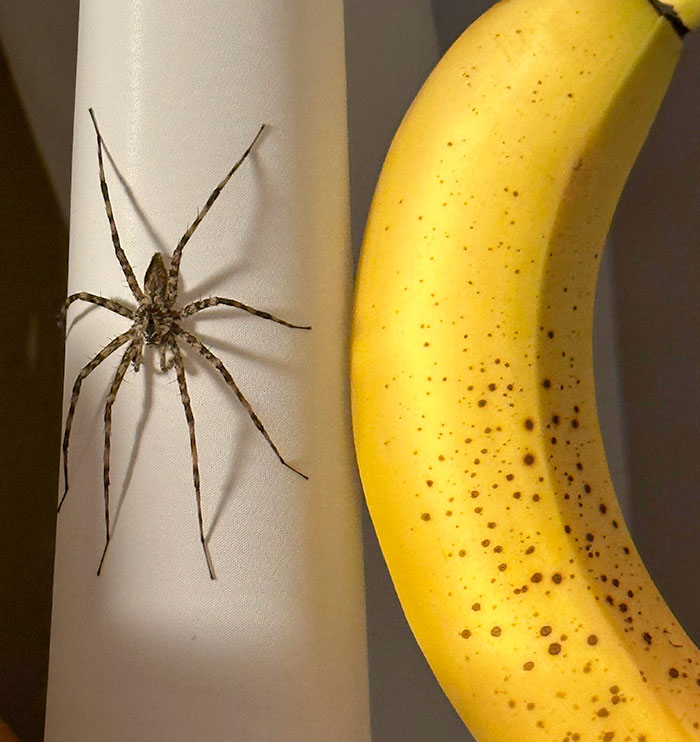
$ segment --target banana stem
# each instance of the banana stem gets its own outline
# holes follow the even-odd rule
[[[659,0],[650,0],[659,13],[665,16],[682,36],[689,31],[693,31],[700,26],[700,0],[674,0],[670,4],[662,2]]]

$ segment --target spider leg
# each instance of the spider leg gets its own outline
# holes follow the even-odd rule
[[[114,403],[120,386],[130,363],[136,352],[136,342],[134,341],[126,350],[119,364],[106,400],[104,415],[104,446],[103,475],[105,510],[106,541],[97,572],[99,577],[110,540],[110,520],[109,499],[110,477],[110,460],[112,413],[112,407]]]
[[[120,264],[128,284],[135,298],[139,301],[145,296],[139,285],[132,268],[121,246],[116,224],[114,217],[104,170],[102,148],[103,150],[103,139],[99,130],[94,112],[91,107],[89,111],[95,130],[97,138],[99,175],[101,190],[110,227],[112,240],[117,258]]]
[[[272,321],[290,328],[310,330],[312,326],[301,326],[290,323],[262,310],[258,310],[237,300],[219,297],[210,297],[186,305],[180,312],[180,318],[186,318],[204,309],[221,305],[231,306],[245,311],[258,317]]]
[[[180,392],[181,399],[184,409],[189,432],[192,462],[192,469],[196,500],[200,538],[211,580],[216,579],[207,547],[204,533],[200,486],[200,477],[195,432],[195,423],[189,395],[186,382],[186,378],[182,355],[175,340],[171,346]]]
[[[249,146],[223,179],[215,188],[207,200],[205,205],[185,232],[181,238],[175,249],[170,263],[167,294],[171,304],[175,301],[177,294],[178,275],[182,251],[196,229],[208,212],[229,180],[250,153],[265,127],[263,123]]]
[[[139,338],[139,342],[136,345],[136,349],[133,360],[134,371],[137,372],[139,371],[143,360],[143,354],[144,342],[143,335],[141,334],[135,336]]]
[[[218,370],[226,382],[232,389],[254,423],[282,464],[296,473],[303,478],[308,480],[308,476],[304,474],[289,464],[283,457],[265,429],[262,423],[237,385],[233,378],[220,359],[216,356],[192,334],[186,331],[178,325],[173,325],[173,332],[182,337],[187,343],[193,347]]]
[[[68,454],[69,442],[73,419],[82,383],[87,376],[108,357],[131,338],[134,329],[131,328],[115,338],[81,369],[74,383],[68,413],[66,419],[62,449],[63,455],[64,485],[64,492],[57,509],[59,513],[68,492],[69,487],[68,480]]]
[[[86,292],[80,292],[71,295],[66,299],[60,312],[60,325],[65,325],[67,311],[71,304],[79,300],[94,304],[105,308],[133,320],[134,316],[133,311],[119,302]]]

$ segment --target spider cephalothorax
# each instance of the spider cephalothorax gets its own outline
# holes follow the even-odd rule
[[[194,349],[216,368],[243,406],[251,419],[281,463],[303,478],[308,478],[284,459],[246,398],[220,359],[192,333],[180,325],[181,321],[204,309],[220,305],[231,306],[267,320],[292,328],[310,330],[310,326],[296,325],[233,299],[218,297],[211,297],[192,302],[180,308],[176,307],[181,256],[184,247],[230,178],[246,158],[263,130],[262,126],[247,149],[211,194],[203,208],[178,242],[168,266],[161,252],[154,254],[145,273],[143,290],[139,285],[132,268],[121,246],[104,173],[103,156],[103,142],[93,110],[89,110],[97,137],[98,164],[101,189],[116,256],[138,307],[133,309],[120,302],[90,293],[81,292],[70,295],[64,304],[62,314],[64,320],[69,306],[74,302],[80,300],[100,306],[130,319],[133,325],[115,338],[81,369],[74,383],[66,419],[63,443],[64,492],[58,507],[59,512],[68,492],[68,451],[71,428],[82,382],[91,372],[120,347],[127,346],[119,363],[106,400],[104,418],[105,427],[103,480],[104,486],[106,539],[97,574],[100,574],[110,539],[110,516],[109,501],[111,420],[113,403],[130,363],[137,372],[141,364],[145,345],[151,346],[159,352],[161,371],[166,372],[174,368],[189,430],[194,485],[200,538],[210,576],[214,580],[214,571],[207,549],[202,516],[199,469],[194,420],[179,340]]]
[[[167,293],[167,272],[164,259],[161,253],[155,253],[146,271],[144,281],[144,294],[135,313],[134,329],[145,344],[155,346],[159,349],[161,370],[165,372],[174,366],[174,357],[171,353],[169,358],[167,352],[174,341],[173,328],[174,322],[180,318],[178,312],[173,307]],[[137,372],[142,357],[134,358],[134,368]]]

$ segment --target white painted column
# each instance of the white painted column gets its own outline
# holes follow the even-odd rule
[[[104,401],[122,351],[118,351],[83,382],[70,445],[70,490],[59,515],[46,736],[47,742],[192,742],[365,742],[369,739],[365,631],[358,488],[354,475],[348,411],[346,360],[351,281],[343,17],[342,1],[83,0],[81,7],[73,165],[69,292],[88,291],[135,305],[115,256],[99,185],[96,142],[87,108],[93,107],[112,160],[105,158],[106,175],[122,244],[140,282],[155,251],[168,257],[197,212],[263,123],[268,125],[252,154],[228,184],[183,251],[180,304],[211,295],[231,297],[296,323],[313,325],[312,331],[292,330],[226,306],[214,308],[183,322],[223,360],[281,452],[309,481],[282,466],[222,377],[195,352],[183,347],[199,447],[204,521],[217,580],[210,580],[199,541],[188,432],[174,371],[162,375],[151,351],[138,374],[129,369],[114,406],[112,450],[112,538],[101,576],[95,576],[104,543],[102,476]],[[79,302],[69,310],[65,410],[76,374],[108,341],[128,327],[129,319]]]

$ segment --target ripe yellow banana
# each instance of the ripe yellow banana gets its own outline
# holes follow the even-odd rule
[[[370,512],[406,616],[442,687],[479,742],[677,742],[700,739],[700,654],[659,594],[634,547],[611,486],[597,420],[592,369],[592,323],[595,282],[603,244],[623,184],[652,123],[681,50],[681,35],[700,24],[700,0],[677,0],[673,6],[647,0],[503,0],[468,29],[437,66],[406,115],[387,156],[370,213],[359,270],[352,344],[352,406],[357,455]]]

